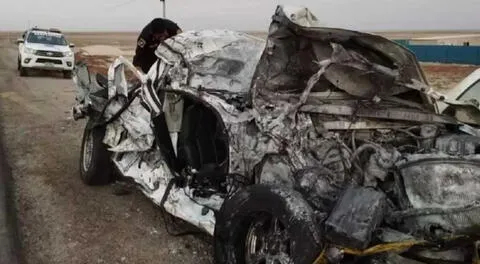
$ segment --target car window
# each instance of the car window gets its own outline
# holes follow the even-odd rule
[[[464,93],[457,99],[462,101],[467,100],[476,99],[474,100],[480,101],[480,80],[479,80],[464,91]]]
[[[34,32],[36,33],[31,32],[28,36],[27,42],[32,43],[48,44],[53,45],[63,45],[63,46],[67,45],[67,41],[65,39],[62,35],[54,34],[42,33]]]

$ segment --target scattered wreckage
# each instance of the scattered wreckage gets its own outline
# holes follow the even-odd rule
[[[403,47],[381,37],[347,30],[317,27],[317,19],[307,9],[278,6],[266,41],[238,32],[214,30],[183,33],[160,44],[156,52],[158,60],[146,75],[138,73],[129,61],[120,57],[110,67],[108,77],[90,74],[86,65],[77,65],[74,79],[79,91],[74,112],[75,119],[88,117],[83,139],[80,172],[82,180],[89,185],[106,184],[114,180],[114,170],[122,176],[133,179],[147,197],[171,214],[185,220],[214,236],[216,263],[299,263],[460,263],[478,261],[477,241],[480,235],[480,145],[477,119],[467,119],[462,122],[452,116],[439,113],[437,103],[478,110],[478,103],[473,100],[466,102],[448,99],[430,88],[414,55]],[[139,81],[130,84],[125,77],[125,69],[131,70]]]

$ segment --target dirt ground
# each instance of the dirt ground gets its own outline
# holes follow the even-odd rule
[[[1,126],[8,158],[13,173],[16,205],[18,214],[23,254],[28,263],[34,264],[95,263],[193,263],[197,264],[212,263],[212,253],[211,238],[204,236],[173,237],[167,234],[160,209],[138,192],[125,196],[114,196],[111,186],[91,188],[81,184],[78,173],[78,166],[81,137],[83,131],[84,121],[73,121],[70,116],[70,109],[74,102],[74,89],[72,80],[62,79],[60,74],[37,73],[28,77],[19,77],[16,70],[17,52],[13,43],[17,34],[0,34],[0,111],[3,122]],[[429,64],[422,64],[429,82],[440,90],[450,88],[478,67],[471,66]],[[114,45],[128,54],[135,46],[135,33],[107,34],[94,33],[84,34],[68,34],[69,39],[77,45],[77,51],[87,45]],[[93,57],[89,63],[95,64],[99,71],[107,70],[103,63],[112,57]]]
[[[114,196],[112,186],[91,188],[82,184],[79,177],[78,168],[81,138],[85,121],[73,121],[70,116],[70,110],[74,101],[74,90],[72,80],[62,79],[62,75],[38,72],[28,77],[19,77],[16,70],[17,52],[14,45],[4,36],[0,38],[0,101],[1,125],[8,161],[11,167],[14,180],[15,198],[19,221],[20,237],[24,258],[28,264],[83,264],[103,263],[107,264],[126,263],[198,263],[203,264],[212,263],[211,237],[205,236],[196,236],[174,237],[167,234],[160,209],[138,192],[125,196]]]
[[[441,64],[427,63],[423,63],[422,67],[426,75],[428,81],[430,85],[436,89],[441,92],[449,89],[454,87],[458,83],[474,71],[479,68],[479,66],[469,65],[455,65]]]

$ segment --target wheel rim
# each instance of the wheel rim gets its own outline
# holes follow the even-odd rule
[[[293,261],[290,256],[290,238],[288,232],[283,224],[277,218],[270,215],[263,215],[256,218],[251,224],[247,232],[245,243],[245,256],[246,264],[293,264]]]
[[[82,163],[84,171],[88,171],[90,167],[92,159],[93,151],[93,138],[91,130],[89,130],[86,135],[86,138],[84,142],[83,155],[83,161]]]

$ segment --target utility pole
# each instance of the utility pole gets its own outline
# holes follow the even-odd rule
[[[166,18],[166,5],[165,0],[160,0],[161,3],[162,1],[163,7],[163,18]]]

